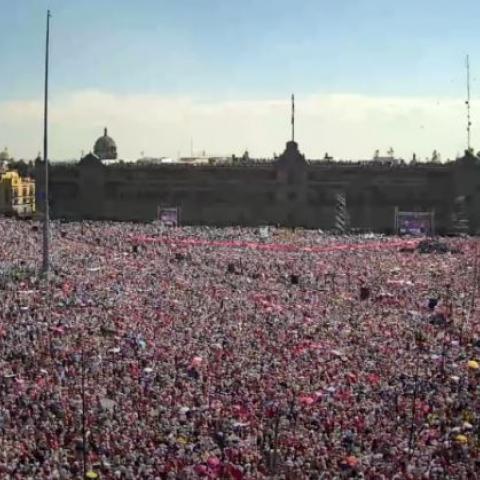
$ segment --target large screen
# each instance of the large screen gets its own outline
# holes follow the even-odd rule
[[[158,207],[158,219],[163,226],[176,227],[179,225],[179,221],[178,208],[166,208]]]
[[[432,212],[397,212],[396,224],[397,228],[397,233],[400,235],[425,236],[433,234],[433,216]]]

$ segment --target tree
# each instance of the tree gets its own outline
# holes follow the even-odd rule
[[[387,152],[387,156],[391,158],[395,157],[394,156],[394,150],[391,146]]]
[[[8,168],[12,170],[16,170],[19,174],[20,176],[24,177],[28,175],[28,166],[24,160],[22,160],[16,161],[12,159],[8,164]]]

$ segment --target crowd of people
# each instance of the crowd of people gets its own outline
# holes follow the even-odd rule
[[[156,224],[93,222],[51,224],[51,271],[48,279],[39,275],[42,259],[42,232],[40,223],[1,219],[0,228],[0,479],[57,480],[87,478],[108,480],[219,479],[247,480],[272,478],[285,480],[362,478],[371,480],[476,479],[480,471],[480,338],[476,239],[445,239],[455,253],[419,253],[404,239],[373,236],[330,236],[319,232],[302,230],[188,227],[165,229]]]

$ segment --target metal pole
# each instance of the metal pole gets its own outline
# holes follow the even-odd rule
[[[466,58],[467,81],[467,99],[466,103],[467,109],[467,147],[469,153],[471,150],[471,127],[472,123],[471,120],[470,89],[470,72],[469,55],[467,55]]]
[[[291,122],[292,138],[292,142],[296,141],[295,140],[295,101],[294,94],[292,94],[291,99]]]
[[[82,451],[83,477],[84,479],[86,478],[87,460],[86,430],[86,420],[85,416],[86,412],[85,403],[85,372],[84,353],[84,349],[83,332],[81,335],[81,385],[82,407],[82,442],[83,446]]]
[[[417,349],[416,356],[416,361],[414,379],[413,393],[412,397],[411,412],[411,421],[410,428],[408,445],[410,458],[414,455],[415,436],[416,408],[416,404],[418,392],[419,368],[420,361],[419,360],[420,355]]]
[[[50,21],[51,15],[49,9],[47,15],[46,40],[45,65],[45,80],[44,103],[44,184],[44,213],[43,236],[43,257],[42,272],[47,279],[48,277],[50,265],[49,254],[49,243],[50,237],[49,226],[49,191],[48,186],[49,182],[48,169],[48,85],[49,63],[49,41]]]
[[[273,434],[273,448],[272,469],[274,474],[278,473],[277,472],[277,468],[278,446],[279,429],[280,417],[280,412],[277,412],[275,419],[274,429]]]
[[[447,284],[446,289],[446,300],[448,303],[448,307],[447,314],[445,319],[443,340],[442,349],[442,373],[445,379],[446,369],[447,341],[447,334],[449,323],[449,321],[453,322],[453,308],[452,295],[451,284]]]
[[[474,266],[473,279],[471,293],[470,311],[473,311],[475,308],[476,292],[478,280],[478,244],[476,241],[475,246],[475,261]]]

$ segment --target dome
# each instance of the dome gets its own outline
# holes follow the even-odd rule
[[[111,159],[117,159],[117,149],[115,141],[110,137],[108,136],[107,131],[105,127],[103,136],[97,139],[94,146],[94,154],[102,160]]]
[[[6,162],[10,160],[10,156],[6,147],[5,148],[4,150],[0,152],[0,162]]]

